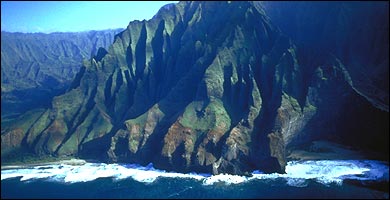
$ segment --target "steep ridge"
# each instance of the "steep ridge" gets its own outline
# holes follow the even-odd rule
[[[134,162],[142,164],[154,163],[154,167],[183,172],[196,171],[201,172],[242,174],[258,168],[266,172],[283,172],[290,147],[313,139],[333,137],[344,122],[355,123],[338,117],[336,113],[345,109],[357,115],[356,119],[363,120],[364,109],[370,110],[372,106],[351,87],[351,80],[348,70],[337,57],[327,53],[319,53],[314,62],[310,61],[312,55],[297,47],[292,40],[272,24],[259,3],[249,2],[182,2],[165,6],[149,21],[134,21],[122,32],[116,35],[114,43],[107,49],[100,48],[96,56],[83,64],[67,93],[54,98],[50,109],[37,114],[33,113],[2,129],[2,159],[21,148],[28,148],[38,154],[63,155],[74,155],[82,157],[104,159],[111,162]],[[378,127],[383,127],[384,120],[388,120],[388,112],[383,115],[374,112],[365,117],[377,117],[375,122]],[[380,137],[389,132],[378,129],[373,142],[382,141]],[[339,124],[329,131],[323,131],[324,127],[340,120]],[[345,106],[352,101],[363,108],[355,112],[355,106]],[[342,136],[353,135],[348,125]],[[365,139],[369,130],[363,130],[359,134]]]
[[[17,33],[1,32],[1,81],[2,101],[1,103],[2,117],[8,117],[17,116],[32,108],[43,107],[48,107],[52,97],[64,92],[69,86],[75,75],[79,70],[83,59],[87,59],[96,54],[99,47],[107,47],[112,44],[115,34],[124,29],[115,29],[111,30],[94,31],[74,33],[53,33],[49,34],[37,33]]]

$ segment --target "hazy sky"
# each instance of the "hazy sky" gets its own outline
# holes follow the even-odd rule
[[[113,28],[126,28],[130,21],[148,19],[152,18],[163,5],[170,3],[176,3],[179,1],[133,1],[129,2],[117,1],[109,1],[105,2],[101,1],[39,1],[1,1],[1,30],[12,32],[42,32],[46,33],[59,31],[60,32],[94,30],[99,30]]]

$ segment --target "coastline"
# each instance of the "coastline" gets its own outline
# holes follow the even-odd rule
[[[378,160],[385,161],[373,153],[364,153],[359,151],[353,150],[349,147],[327,141],[318,140],[320,141],[314,141],[305,148],[296,149],[291,151],[286,157],[287,161],[296,161],[319,160],[363,160],[367,159],[372,160]],[[30,168],[38,166],[57,165],[63,164],[76,166],[80,166],[85,164],[89,162],[102,162],[98,160],[83,159],[71,157],[66,157],[64,158],[58,158],[58,160],[49,161],[41,160],[36,160],[32,162],[20,163],[8,163],[1,166],[1,170],[16,169]]]
[[[87,161],[82,159],[72,158],[71,159],[67,159],[55,161],[41,162],[32,163],[18,164],[11,164],[1,165],[1,170],[13,169],[17,169],[28,168],[39,166],[56,165],[64,164],[77,166],[78,165],[83,165],[87,163]]]

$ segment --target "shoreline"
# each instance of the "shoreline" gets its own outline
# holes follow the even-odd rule
[[[382,159],[380,157],[375,155],[372,153],[365,153],[358,151],[350,149],[349,147],[327,141],[314,141],[305,148],[291,150],[286,157],[287,161],[297,161],[320,160],[376,160],[388,162],[390,161]],[[94,162],[104,163],[103,161],[91,159],[69,158],[64,158],[59,160],[49,161],[39,161],[28,163],[12,163],[1,165],[1,170],[16,169],[30,168],[38,166],[57,165],[65,164],[66,165],[80,166],[89,163],[96,163]]]
[[[83,165],[87,163],[87,161],[83,159],[79,159],[73,158],[72,159],[68,159],[55,161],[43,162],[31,163],[21,164],[17,164],[1,165],[1,170],[16,169],[20,169],[34,167],[38,166],[57,165],[64,164],[77,166],[79,165]]]

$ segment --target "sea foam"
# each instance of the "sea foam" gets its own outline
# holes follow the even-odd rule
[[[137,181],[147,183],[151,183],[160,177],[171,178],[188,178],[198,180],[204,185],[212,185],[216,183],[233,184],[238,184],[256,180],[269,180],[281,178],[286,180],[286,184],[296,187],[305,187],[308,185],[307,181],[312,180],[325,185],[336,183],[335,184],[341,185],[344,179],[369,180],[389,180],[389,164],[384,162],[369,160],[317,160],[315,161],[291,161],[287,163],[285,174],[271,173],[273,174],[265,174],[257,170],[253,172],[251,177],[226,174],[213,175],[207,174],[190,173],[186,174],[173,172],[168,172],[164,170],[155,169],[151,163],[147,166],[142,166],[135,164],[116,164],[94,163],[87,163],[83,165],[76,166],[64,164],[56,165],[39,166],[26,169],[10,169],[1,171],[1,180],[18,177],[23,181],[39,179],[69,183],[92,181],[99,178],[104,178],[111,177],[115,180],[120,180],[130,178]]]

